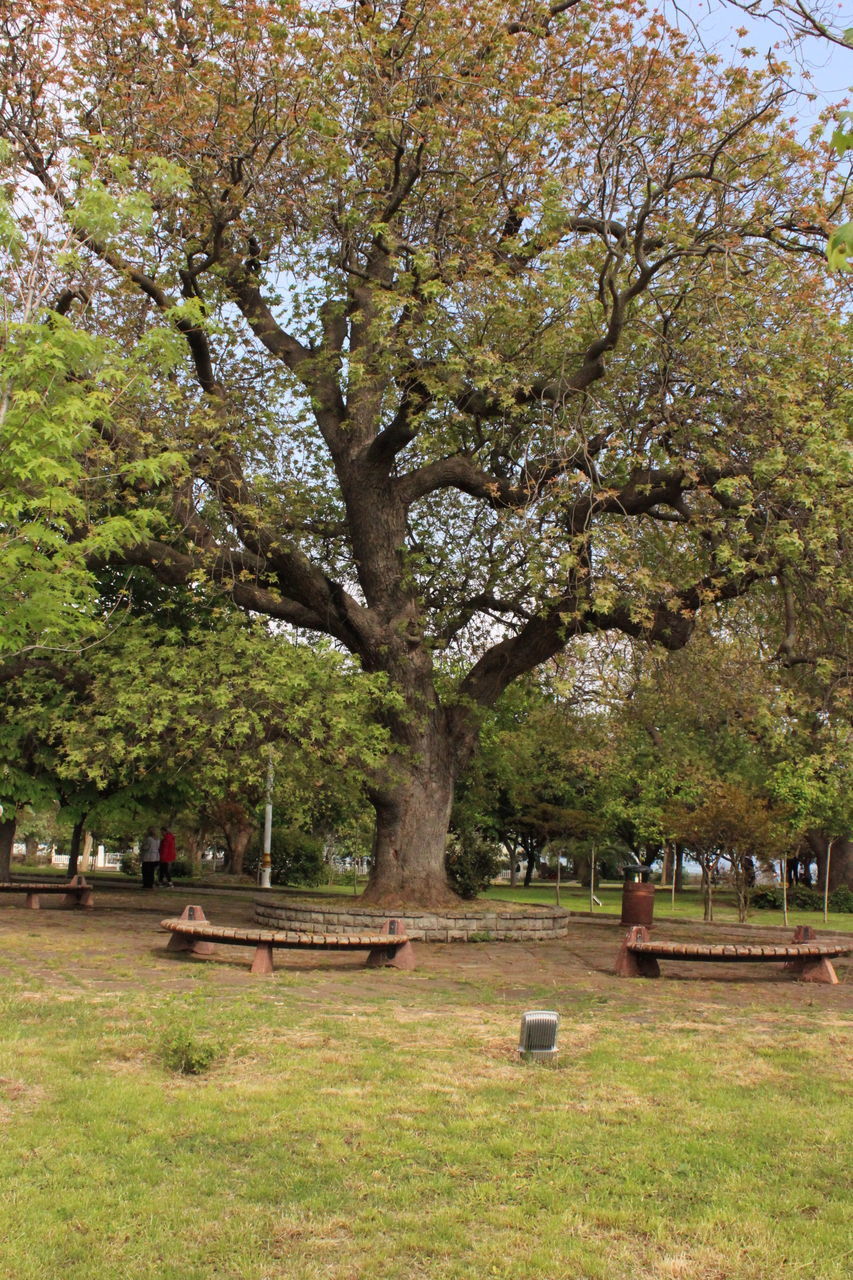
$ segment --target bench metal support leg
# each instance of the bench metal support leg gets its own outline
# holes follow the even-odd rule
[[[273,948],[271,944],[258,944],[251,967],[251,972],[255,974],[267,975],[274,973],[273,956]]]

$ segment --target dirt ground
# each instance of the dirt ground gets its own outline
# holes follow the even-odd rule
[[[384,993],[404,1002],[407,984],[415,977],[420,995],[432,984],[452,1001],[454,990],[462,1001],[559,1003],[561,997],[607,1002],[650,1015],[660,1003],[757,1012],[769,1001],[777,1010],[818,1005],[843,1017],[853,1011],[853,957],[834,961],[840,984],[831,986],[794,982],[780,964],[709,964],[662,961],[660,980],[624,980],[614,976],[614,962],[625,930],[614,917],[591,919],[572,917],[567,939],[528,945],[520,943],[415,944],[417,967],[413,974],[386,969],[381,978]],[[4,895],[0,902],[0,948],[8,975],[26,986],[93,992],[132,989],[178,991],[193,984],[200,965],[211,969],[219,986],[232,992],[276,979],[253,976],[249,971],[253,948],[219,947],[214,958],[207,961],[165,951],[168,935],[158,927],[162,918],[179,915],[188,902],[199,902],[212,923],[253,926],[252,892],[120,888],[96,889],[93,909],[60,909],[57,898],[44,898],[41,911],[27,909],[22,896]],[[299,978],[300,994],[334,1004],[337,997],[370,999],[377,991],[377,974],[365,968],[363,953],[275,951],[276,972]],[[654,936],[675,940],[781,942],[792,938],[793,929],[701,925],[658,920]]]

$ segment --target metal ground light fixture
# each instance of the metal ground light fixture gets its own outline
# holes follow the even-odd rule
[[[521,1057],[538,1059],[553,1058],[557,1053],[557,1035],[559,1023],[559,1014],[553,1011],[536,1010],[522,1013],[518,1052]]]

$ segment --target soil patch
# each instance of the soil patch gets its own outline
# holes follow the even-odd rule
[[[462,1005],[505,1004],[547,1007],[586,1006],[593,1012],[605,1007],[618,1016],[654,1021],[664,1012],[690,1024],[710,1009],[739,1019],[748,1016],[763,1024],[771,1011],[818,1005],[843,1017],[853,1011],[853,964],[849,958],[837,960],[838,987],[818,986],[793,981],[778,964],[662,964],[662,977],[656,981],[618,979],[612,970],[625,929],[617,920],[570,918],[567,938],[540,942],[416,943],[417,968],[413,973],[365,969],[362,955],[330,952],[276,952],[276,973],[270,978],[258,978],[248,972],[254,948],[222,947],[211,961],[166,952],[169,935],[159,928],[160,919],[177,915],[194,899],[191,892],[130,889],[97,896],[93,911],[62,910],[49,905],[37,913],[9,898],[0,903],[0,955],[20,997],[38,999],[40,991],[96,996],[126,989],[144,990],[154,999],[158,991],[193,990],[199,981],[235,994],[263,983],[288,985],[296,998],[327,1001],[330,1007],[393,1000],[404,1006],[412,983],[434,990],[439,1004],[448,996]],[[202,899],[206,916],[216,924],[254,927],[253,894],[207,891]],[[764,930],[672,922],[657,931],[673,940],[719,942],[742,937],[756,943]],[[767,941],[778,941],[780,929],[767,929]]]

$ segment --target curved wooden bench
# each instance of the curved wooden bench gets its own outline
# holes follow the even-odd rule
[[[87,883],[84,876],[79,875],[67,882],[17,881],[0,883],[0,893],[26,893],[26,908],[40,909],[40,896],[62,894],[63,900],[60,906],[65,907],[81,906],[87,908],[93,907],[92,886]]]
[[[617,958],[616,974],[623,977],[660,977],[658,960],[663,959],[708,962],[782,962],[791,975],[803,981],[834,984],[839,981],[829,958],[849,955],[853,950],[853,943],[821,943],[816,941],[816,933],[808,926],[798,926],[791,943],[778,945],[680,943],[666,940],[651,941],[646,926],[634,926],[626,936]]]
[[[388,965],[406,969],[414,969],[414,953],[410,940],[401,930],[401,921],[388,920],[381,931],[368,934],[317,934],[215,925],[207,920],[201,906],[188,906],[180,917],[161,920],[161,927],[172,934],[166,949],[170,951],[187,951],[196,956],[211,956],[214,952],[214,943],[256,946],[250,972],[267,975],[274,971],[273,952],[275,948],[338,950],[368,950],[366,966],[377,967]]]

